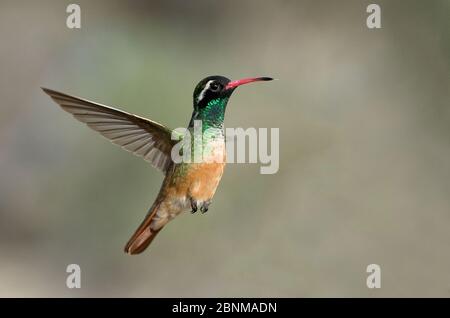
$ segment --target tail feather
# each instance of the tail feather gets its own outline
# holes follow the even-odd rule
[[[126,245],[124,249],[125,252],[131,255],[139,254],[143,252],[149,245],[162,228],[162,227],[157,230],[152,230],[150,227],[153,218],[159,207],[159,203],[154,202],[156,203],[152,206],[144,220],[135,232]]]

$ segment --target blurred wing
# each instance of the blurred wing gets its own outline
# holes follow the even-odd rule
[[[70,113],[77,119],[123,148],[143,158],[156,168],[166,173],[171,163],[171,152],[172,146],[178,141],[170,139],[172,131],[163,125],[135,115],[121,111],[117,109],[99,104],[45,88],[42,88],[48,95],[66,111]]]

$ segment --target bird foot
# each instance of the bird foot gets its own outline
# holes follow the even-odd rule
[[[208,201],[204,201],[201,206],[200,209],[200,210],[202,213],[203,214],[207,212],[209,208],[210,203],[211,205],[211,200],[206,200]]]
[[[211,200],[203,201],[198,201],[194,199],[191,198],[190,203],[191,201],[191,208],[192,208],[191,212],[192,214],[196,212],[200,208],[201,213],[203,214],[207,212],[211,203]]]
[[[193,199],[191,199],[191,209],[192,207],[191,213],[193,214],[198,211],[197,201]]]

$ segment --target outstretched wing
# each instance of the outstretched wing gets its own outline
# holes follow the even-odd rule
[[[48,95],[66,111],[70,113],[77,119],[123,148],[143,158],[153,166],[165,173],[171,164],[171,150],[173,146],[177,141],[171,139],[171,135],[172,131],[166,127],[156,122],[100,104],[45,88],[42,88]]]

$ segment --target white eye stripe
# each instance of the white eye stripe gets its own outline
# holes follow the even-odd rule
[[[213,84],[214,80],[209,80],[211,81],[208,81],[204,88],[198,96],[197,101],[197,103],[201,101],[203,99],[206,92],[210,87],[210,86],[212,82]]]

